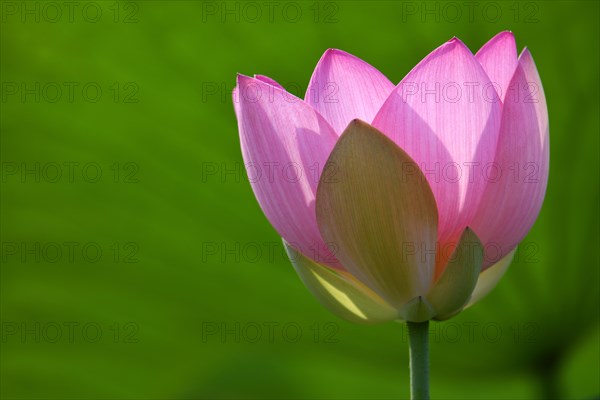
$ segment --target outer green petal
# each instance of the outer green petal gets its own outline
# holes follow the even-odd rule
[[[435,244],[437,240],[437,209],[434,197],[425,177],[415,162],[393,142],[382,133],[365,122],[353,119],[336,144],[328,160],[335,174],[323,174],[318,185],[316,201],[317,222],[323,238],[335,248],[335,255],[347,271],[376,292],[391,305],[399,309],[411,300],[428,292],[433,280]]]
[[[317,263],[306,257],[295,249],[284,240],[284,245],[291,261],[296,271],[306,286],[321,303],[332,312],[342,318],[357,323],[370,324],[384,322],[399,319],[398,312],[384,301],[375,293],[347,272],[335,270]]]
[[[517,249],[516,248],[495,264],[491,266],[479,274],[478,280],[470,300],[466,307],[469,307],[483,298],[495,287],[506,271],[511,263]]]
[[[466,228],[455,250],[441,276],[431,289],[426,298],[435,310],[436,315],[435,319],[442,320],[447,319],[456,314],[462,309],[469,300],[477,283],[483,262],[483,248],[481,242],[471,229]]]

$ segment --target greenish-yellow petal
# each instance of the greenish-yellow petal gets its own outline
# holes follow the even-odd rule
[[[415,162],[391,140],[382,133],[365,122],[354,120],[348,126],[337,142],[328,160],[335,174],[324,174],[319,181],[316,199],[317,222],[323,238],[335,247],[335,256],[349,272],[376,292],[391,305],[399,309],[414,298],[425,295],[431,286],[435,264],[434,255],[426,249],[434,249],[437,238],[437,208],[433,194],[424,175]]]
[[[284,240],[284,245],[294,268],[305,285],[322,304],[332,312],[340,317],[353,322],[367,324],[379,323],[393,320],[399,318],[397,310],[390,306],[378,295],[347,272],[333,269],[315,262],[296,250]]]
[[[506,272],[512,261],[516,250],[516,248],[495,264],[491,266],[479,274],[478,280],[472,295],[466,307],[469,307],[483,298],[494,288]]]
[[[436,315],[435,319],[442,320],[447,319],[455,315],[466,305],[470,298],[477,283],[483,262],[483,247],[479,239],[471,229],[467,228],[463,233],[458,244],[448,262],[442,274],[426,296],[427,300],[435,310]]]

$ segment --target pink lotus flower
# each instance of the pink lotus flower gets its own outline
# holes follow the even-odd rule
[[[238,75],[234,101],[245,164],[263,170],[260,178],[252,179],[252,188],[263,211],[282,238],[299,276],[318,299],[333,312],[355,322],[376,322],[399,319],[415,322],[449,318],[488,293],[506,271],[517,246],[531,228],[541,208],[547,183],[549,159],[548,115],[542,86],[531,53],[525,48],[518,57],[513,33],[501,32],[474,54],[457,38],[450,40],[429,54],[396,86],[370,64],[340,50],[327,50],[315,68],[304,100],[294,97],[269,77]]]

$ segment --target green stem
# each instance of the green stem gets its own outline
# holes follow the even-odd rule
[[[429,352],[428,347],[429,321],[419,323],[413,322],[407,322],[409,341],[410,367],[411,395],[411,400],[429,400]]]
[[[541,357],[536,366],[536,370],[539,376],[541,385],[541,398],[550,400],[562,398],[559,376],[559,369],[562,357],[561,358],[561,353],[550,353]]]

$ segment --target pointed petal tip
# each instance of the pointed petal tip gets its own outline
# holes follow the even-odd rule
[[[468,47],[464,44],[465,43],[458,38],[459,37],[454,36],[443,45],[448,46],[452,46],[453,49],[456,46],[460,46],[468,49]]]
[[[510,30],[506,30],[499,32],[496,36],[496,37],[509,38],[511,37],[514,38],[514,35],[512,31]]]
[[[509,30],[505,30],[500,32],[487,41],[477,52],[475,56],[480,57],[487,51],[494,48],[500,44],[498,43],[507,42],[512,42],[512,48],[513,46],[515,52],[517,51],[516,46],[516,41],[513,33]],[[505,46],[511,46],[510,44],[505,44]]]
[[[344,55],[348,55],[350,54],[340,49],[334,48],[329,48],[325,51],[325,55]]]
[[[242,74],[238,72],[236,75],[236,86],[240,86],[248,84],[249,82],[256,81],[256,79],[252,77]]]
[[[519,60],[521,60],[523,58],[532,58],[531,52],[527,46],[525,46],[521,52],[519,56]]]
[[[449,49],[453,49],[462,42],[455,36],[439,47]]]
[[[509,41],[516,42],[514,34],[510,30],[507,30],[500,32],[491,39],[490,38],[490,42],[503,41]]]
[[[495,41],[501,39],[514,39],[514,35],[512,31],[508,30],[505,30],[498,33],[489,40],[491,41]]]
[[[347,53],[339,49],[333,48],[327,48],[321,57],[319,61],[319,63],[320,63],[329,58],[331,58],[339,55],[343,56],[348,54]]]
[[[343,50],[335,48],[328,48],[324,53],[320,60],[319,59],[319,63],[322,63],[324,59],[330,58],[337,57],[359,61],[361,63],[365,63],[366,62],[359,57],[353,54]]]
[[[464,229],[463,234],[464,235],[468,233],[470,234],[474,234],[476,237],[477,235],[476,233],[471,226],[467,225]]]
[[[457,37],[455,36],[440,46],[429,55],[430,56],[441,51],[454,51],[463,52],[472,56],[473,54],[467,45]]]
[[[348,59],[357,59],[362,62],[363,61],[359,58],[350,53],[340,49],[334,48],[328,48],[324,53],[320,59],[318,64],[322,63],[325,60],[338,57]]]
[[[378,130],[368,123],[358,118],[353,118],[343,130],[340,136],[340,139],[352,135],[353,132],[362,132],[366,130]]]
[[[349,127],[365,126],[369,126],[369,124],[362,120],[358,118],[354,118],[356,119],[352,119],[348,126]]]
[[[254,76],[248,76],[237,72],[236,81],[236,87],[242,88],[246,88],[252,85],[259,85],[263,87],[267,86],[272,88],[277,91],[286,91],[284,87],[271,78],[267,76],[259,74],[255,74]]]
[[[366,135],[373,134],[380,135],[384,141],[392,141],[378,129],[374,127],[370,124],[358,118],[354,118],[356,119],[351,120],[347,127],[345,128],[340,137],[340,141],[343,137],[345,139],[353,135]],[[400,149],[403,153],[405,152],[401,149]],[[408,155],[405,156],[409,157]]]
[[[280,84],[276,81],[268,76],[260,74],[255,74],[253,79],[266,83],[271,86],[284,90],[286,89]]]
[[[537,69],[533,57],[528,47],[525,46],[522,51],[519,55],[518,60],[519,65],[523,66],[528,64],[532,66],[536,71]]]

